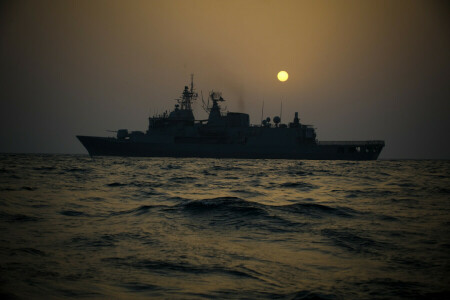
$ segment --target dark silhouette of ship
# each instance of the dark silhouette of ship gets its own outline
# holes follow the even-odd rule
[[[192,75],[190,87],[186,86],[173,111],[150,117],[148,129],[145,133],[140,131],[129,131],[125,129],[118,130],[115,137],[76,136],[92,156],[124,156],[147,157],[189,157],[212,158],[235,158],[294,159],[338,160],[376,160],[385,145],[384,141],[377,140],[363,141],[317,141],[315,130],[311,125],[302,124],[296,111],[293,121],[288,124],[282,124],[279,116],[274,117],[272,121],[268,118],[262,121],[260,125],[250,125],[248,114],[233,112],[223,113],[220,106],[224,100],[219,92],[211,92],[207,101],[202,100],[203,107],[209,114],[208,120],[195,120],[191,104],[199,97],[194,88]]]

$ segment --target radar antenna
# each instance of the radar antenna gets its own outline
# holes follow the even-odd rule
[[[223,110],[220,105],[219,102],[223,102],[226,100],[222,97],[222,93],[221,92],[211,91],[209,94],[209,96],[207,102],[204,101],[202,92],[201,91],[202,97],[202,106],[205,111],[205,112],[210,113],[211,111],[212,110],[221,111]]]

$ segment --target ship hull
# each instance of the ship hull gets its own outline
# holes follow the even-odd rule
[[[77,137],[91,156],[111,156],[134,157],[178,157],[219,158],[271,159],[296,159],[319,160],[376,160],[385,144],[368,142],[342,143],[336,142],[319,144],[299,145],[291,147],[284,147],[275,145],[262,147],[253,145],[241,144],[217,144],[213,143],[209,144],[185,143],[163,143],[141,142],[104,137],[84,136],[77,136]]]

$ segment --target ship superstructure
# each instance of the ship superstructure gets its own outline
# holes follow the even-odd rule
[[[199,97],[194,88],[193,75],[189,86],[185,86],[172,111],[149,117],[149,125],[146,132],[138,131],[128,132],[127,128],[118,130],[116,137],[77,136],[91,156],[101,156],[176,157],[241,158],[292,159],[376,160],[384,146],[384,141],[375,140],[369,141],[332,141],[318,142],[314,126],[302,124],[296,111],[292,122],[285,124],[281,124],[281,117],[275,116],[272,121],[269,117],[265,119],[258,125],[250,125],[249,115],[245,113],[233,112],[222,112],[221,105],[225,100],[219,92],[210,92],[207,102],[203,101],[203,106],[208,113],[208,120],[196,120],[193,113],[192,104]]]

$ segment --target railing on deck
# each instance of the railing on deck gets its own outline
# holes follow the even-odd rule
[[[385,144],[383,140],[371,140],[367,141],[320,141],[319,140],[318,145],[352,145],[356,146],[375,145],[383,145]]]

